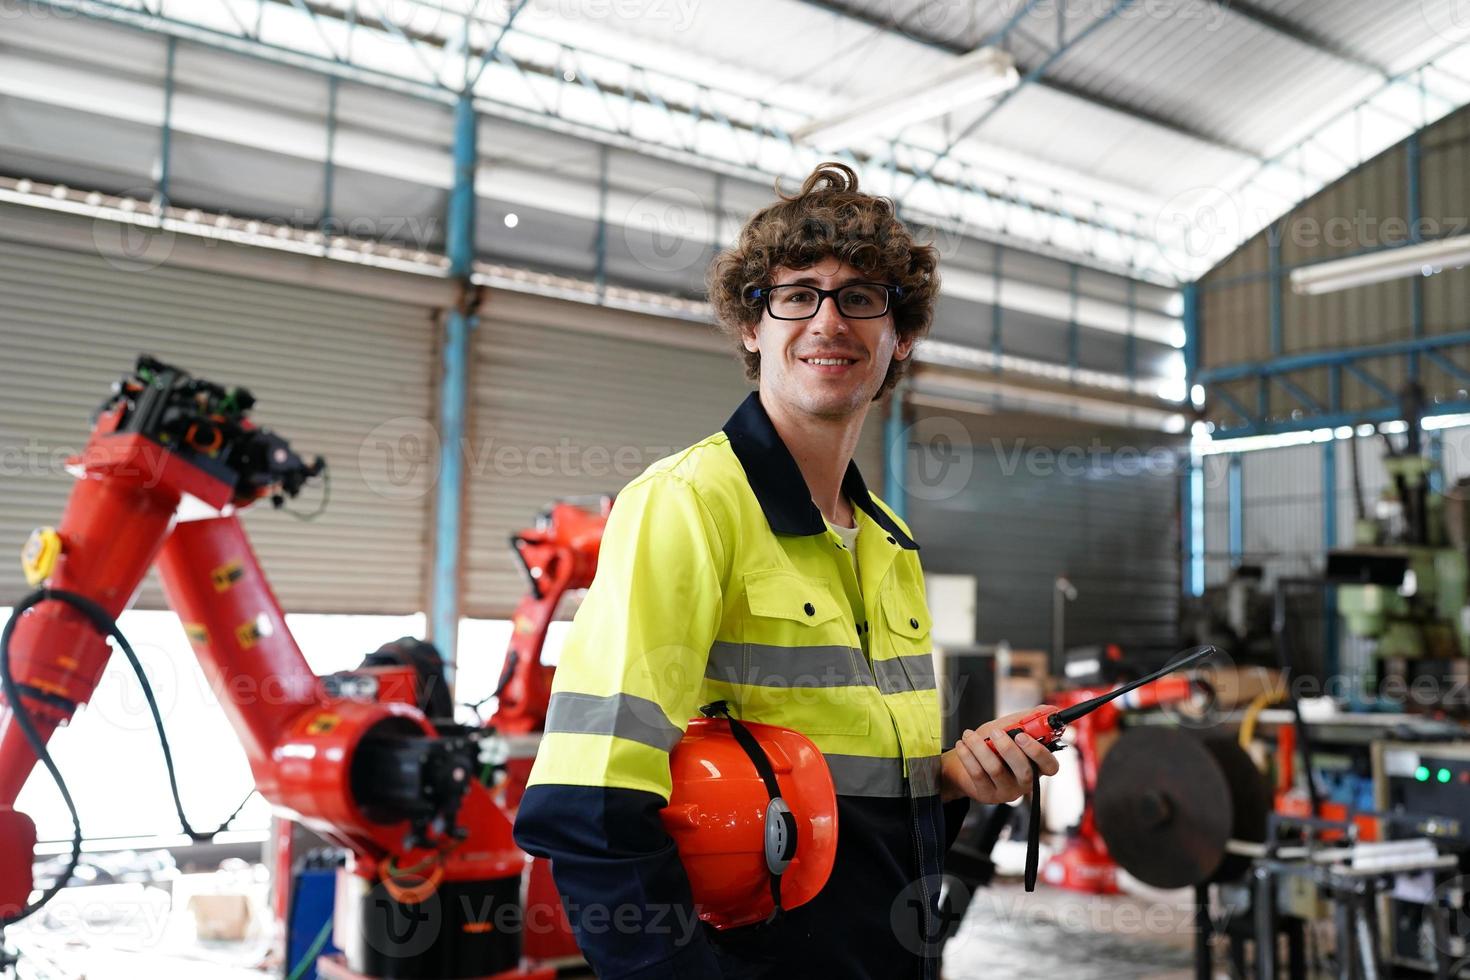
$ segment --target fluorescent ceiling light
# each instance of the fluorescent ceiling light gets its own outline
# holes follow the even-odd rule
[[[962,56],[941,71],[897,90],[859,103],[833,116],[817,119],[792,131],[795,139],[817,144],[843,146],[877,135],[893,137],[908,126],[994,97],[1018,86],[1019,75],[1010,53],[987,46]]]
[[[1470,263],[1470,234],[1447,239],[1391,249],[1313,265],[1291,271],[1292,288],[1297,294],[1318,295],[1410,276],[1435,274],[1447,267],[1462,267]]]

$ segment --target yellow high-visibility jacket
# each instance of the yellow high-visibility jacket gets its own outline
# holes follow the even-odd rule
[[[585,954],[603,976],[732,976],[781,947],[779,976],[811,976],[814,963],[834,977],[919,978],[933,969],[927,946],[943,852],[968,803],[942,812],[937,798],[941,729],[924,586],[916,546],[903,522],[867,490],[854,464],[842,484],[858,521],[857,566],[812,501],[798,467],[753,393],[720,432],[652,466],[619,493],[605,531],[596,577],[576,617],[557,667],[546,728],[515,829],[526,850],[548,856]],[[667,936],[590,932],[578,911],[597,901],[687,908],[688,887],[657,814],[670,795],[669,754],[700,705],[724,699],[736,718],[798,729],[824,752],[839,798],[839,846],[832,878],[823,893],[773,926],[722,934],[714,945],[697,929]],[[799,962],[785,946],[792,942],[810,946]]]

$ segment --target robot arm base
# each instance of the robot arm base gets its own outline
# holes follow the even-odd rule
[[[32,867],[36,840],[36,830],[33,822],[25,813],[0,805],[0,839],[7,843],[0,857],[0,917],[12,915],[20,911],[26,904],[33,887]]]

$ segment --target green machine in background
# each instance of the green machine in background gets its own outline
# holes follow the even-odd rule
[[[1423,452],[1420,397],[1413,391],[1404,401],[1409,431],[1402,447],[1395,446],[1387,434],[1381,434],[1387,450],[1383,461],[1389,480],[1370,514],[1362,498],[1357,439],[1351,440],[1356,521],[1353,547],[1329,551],[1327,558],[1327,579],[1337,585],[1337,610],[1351,635],[1376,641],[1376,658],[1382,666],[1401,665],[1390,673],[1418,673],[1401,667],[1404,660],[1456,660],[1470,651],[1469,571],[1467,567],[1467,499],[1470,495],[1470,481],[1461,481],[1446,495],[1431,488],[1431,475],[1437,464]]]

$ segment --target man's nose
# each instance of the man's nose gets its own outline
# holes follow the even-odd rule
[[[814,333],[825,336],[837,336],[847,333],[850,328],[840,311],[835,296],[823,297],[823,301],[809,323],[809,330]]]

